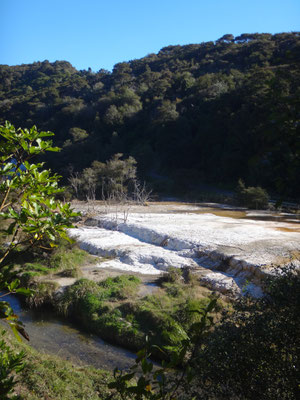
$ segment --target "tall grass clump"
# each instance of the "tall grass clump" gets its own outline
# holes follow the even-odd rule
[[[110,392],[108,385],[112,378],[109,372],[98,370],[92,367],[76,366],[70,362],[53,355],[48,355],[38,351],[24,343],[19,343],[11,334],[7,334],[5,339],[14,353],[25,355],[23,361],[24,363],[18,376],[16,385],[14,386],[16,397],[11,398],[26,400],[39,400],[43,399],[52,400],[72,400],[83,399],[96,400],[109,398]],[[115,394],[115,400],[120,398]]]
[[[193,279],[184,280],[182,276],[185,272],[175,268],[170,270],[171,279],[167,278],[156,290],[154,294],[141,298],[137,296],[140,283],[139,278],[129,275],[124,275],[106,279],[98,283],[85,279],[81,279],[65,289],[57,301],[56,306],[60,313],[75,319],[88,330],[100,335],[102,338],[135,350],[145,345],[146,337],[150,338],[149,343],[161,346],[175,346],[187,338],[189,327],[199,319],[200,314],[195,311],[206,307],[210,299],[201,292],[198,292],[198,288]],[[154,356],[162,357],[160,353]]]
[[[22,284],[27,285],[25,286],[35,285],[37,279],[52,275],[57,275],[67,277],[79,278],[81,275],[80,267],[87,264],[91,264],[95,262],[95,258],[79,248],[75,243],[70,243],[65,240],[61,240],[58,245],[54,249],[42,252],[33,253],[26,254],[26,257],[22,257],[22,254],[16,255],[14,264],[13,265],[13,274],[16,274],[21,280]]]
[[[124,318],[119,306],[124,301],[134,298],[138,289],[140,282],[139,278],[129,275],[125,275],[107,279],[98,283],[84,279],[79,280],[67,288],[57,303],[57,307],[60,312],[79,321],[89,330],[110,341],[119,343],[131,348],[133,348],[134,338],[138,336],[138,333],[131,324]]]

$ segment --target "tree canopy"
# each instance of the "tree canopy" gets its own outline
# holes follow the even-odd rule
[[[29,127],[36,123],[43,129],[56,132],[55,144],[64,148],[60,154],[50,158],[52,168],[66,176],[66,165],[72,165],[74,171],[81,171],[95,161],[104,162],[117,153],[123,153],[125,158],[132,156],[137,160],[142,178],[151,179],[158,175],[166,176],[175,182],[184,171],[198,181],[216,184],[220,182],[234,186],[240,177],[247,186],[261,186],[282,196],[299,197],[298,173],[300,169],[299,108],[300,66],[299,53],[300,39],[299,32],[272,34],[245,33],[235,38],[230,32],[214,42],[165,47],[156,54],[149,54],[143,58],[116,64],[111,73],[102,69],[95,73],[88,71],[78,71],[65,61],[51,62],[47,61],[11,67],[4,65],[0,66],[0,121],[11,120],[15,125]]]

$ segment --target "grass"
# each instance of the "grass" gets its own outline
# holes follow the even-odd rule
[[[92,264],[96,262],[95,258],[79,248],[75,243],[70,243],[62,239],[58,244],[57,247],[50,251],[43,251],[40,249],[34,250],[34,252],[24,252],[21,250],[13,252],[10,256],[6,263],[11,275],[16,276],[21,279],[21,283],[27,285],[33,280],[38,277],[42,278],[47,276],[56,274],[60,276],[79,278],[81,275],[80,267],[87,264]]]
[[[95,258],[90,255],[86,252],[80,249],[75,245],[65,243],[56,249],[50,259],[50,264],[52,268],[59,272],[64,276],[79,277],[80,274],[79,269],[82,265],[87,263],[91,264],[95,262]]]
[[[208,291],[204,291],[188,271],[176,271],[172,269],[169,276],[164,276],[160,282],[161,286],[154,294],[142,298],[137,298],[137,292],[140,282],[138,278],[128,275],[124,275],[110,278],[98,283],[82,278],[67,288],[56,304],[57,309],[63,314],[74,318],[89,330],[107,340],[134,350],[142,348],[145,344],[146,336],[148,336],[151,343],[161,346],[173,346],[178,344],[187,337],[187,333],[192,323],[200,320],[200,314],[194,311],[203,309],[209,302]]]
[[[197,296],[197,288],[183,282],[165,282],[161,289],[157,291],[152,295],[146,297],[139,302],[135,311],[135,319],[139,328],[144,332],[144,335],[149,335],[150,343],[158,345],[162,347],[167,346],[176,346],[183,340],[187,338],[188,331],[192,323],[199,321],[201,316],[195,310],[199,311],[209,304],[209,297]]]
[[[110,277],[103,281],[99,283],[99,287],[106,290],[107,296],[111,299],[123,300],[135,295],[138,287],[141,282],[140,279],[132,275],[124,275],[115,277],[114,278]]]
[[[89,330],[99,335],[106,340],[117,343],[126,347],[135,349],[137,348],[133,340],[137,338],[139,346],[142,342],[138,338],[139,334],[128,321],[125,320],[119,306],[124,302],[135,298],[140,283],[139,279],[131,275],[124,275],[106,279],[98,283],[84,279],[79,280],[67,288],[55,305],[60,313],[74,318]]]
[[[111,374],[105,371],[98,370],[92,367],[87,367],[75,366],[71,363],[54,356],[47,355],[37,351],[26,344],[17,342],[15,338],[9,333],[6,333],[6,339],[13,350],[18,352],[24,350],[26,354],[25,362],[27,367],[18,375],[18,383],[15,390],[22,400],[38,400],[42,399],[53,400],[71,400],[86,399],[93,400],[106,399],[109,394],[108,384],[112,379]],[[119,399],[116,395],[114,398]]]
[[[71,314],[75,310],[88,315],[97,311],[102,312],[102,306],[105,306],[105,302],[116,302],[135,295],[141,280],[131,275],[124,275],[111,278],[110,277],[103,281],[98,283],[85,279],[81,279],[77,281],[72,285],[67,288],[58,303],[58,307],[61,313],[66,315]]]
[[[57,247],[51,252],[38,255],[32,255],[32,260],[21,263],[15,264],[14,269],[17,272],[18,276],[28,284],[28,280],[32,277],[41,277],[55,274],[61,276],[77,278],[81,276],[80,267],[86,264],[91,264],[95,262],[95,258],[90,255],[86,252],[78,248],[76,244],[71,244],[65,241],[61,241]]]
[[[33,295],[29,297],[26,297],[26,303],[31,307],[39,307],[43,305],[52,305],[55,298],[55,293],[58,289],[59,288],[59,284],[57,282],[53,281],[49,281],[43,280],[43,281],[31,283],[30,287],[33,291]]]
[[[63,277],[79,278],[82,274],[81,267],[85,265],[96,263],[96,258],[90,255],[86,252],[80,249],[76,244],[61,240],[56,248],[49,252],[43,251],[27,252],[17,251],[12,254],[11,259],[0,271],[6,272],[6,280],[9,281],[18,277],[21,282],[21,286],[29,288],[33,290],[33,295],[25,300],[29,305],[37,307],[48,304],[53,305],[54,295],[60,285],[54,280]]]

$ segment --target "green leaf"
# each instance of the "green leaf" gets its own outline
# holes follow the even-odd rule
[[[139,363],[142,359],[146,357],[147,353],[146,349],[141,349],[141,350],[137,352],[136,364],[137,363]]]
[[[129,373],[124,375],[121,377],[122,381],[129,381],[134,377],[135,373],[133,372],[134,373]]]
[[[29,296],[33,294],[33,291],[31,289],[23,288],[19,288],[15,290],[15,293],[21,294],[27,296]]]
[[[10,216],[13,218],[19,219],[19,215],[14,209],[10,208],[8,212],[9,212]]]
[[[57,147],[51,147],[47,148],[47,151],[56,152],[60,152],[61,150],[61,148]]]
[[[146,373],[151,372],[152,368],[153,368],[153,364],[150,362],[148,362],[146,358],[143,358],[141,362],[142,370],[144,374],[148,374]]]
[[[7,230],[5,231],[8,235],[12,235],[15,227],[17,223],[16,221],[14,222],[12,222],[9,226]]]
[[[19,285],[20,284],[20,280],[18,279],[16,279],[7,286],[9,291],[13,292]]]
[[[46,233],[50,240],[55,241],[56,239],[55,235],[51,232],[49,231],[46,232]]]
[[[19,342],[23,342],[22,341],[17,328],[15,324],[13,323],[9,323],[8,321],[8,323],[10,326],[14,334],[14,335]]]
[[[207,313],[211,312],[216,306],[218,298],[217,300],[216,298],[212,300],[211,301],[207,307],[206,310]]]

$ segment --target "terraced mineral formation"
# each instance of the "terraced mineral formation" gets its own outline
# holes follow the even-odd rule
[[[77,240],[82,248],[95,255],[110,257],[107,261],[98,264],[99,268],[113,268],[146,274],[159,274],[171,266],[180,268],[187,267],[194,269],[204,283],[222,292],[231,292],[237,295],[243,293],[249,292],[254,296],[260,296],[262,292],[260,285],[263,276],[274,272],[274,266],[286,264],[292,259],[297,260],[300,248],[300,220],[264,212],[256,213],[241,211],[202,208],[191,206],[174,205],[171,208],[165,204],[165,208],[155,208],[144,213],[142,207],[127,215],[121,212],[95,216],[87,221],[90,226],[83,225],[79,228],[70,230],[70,235]]]

